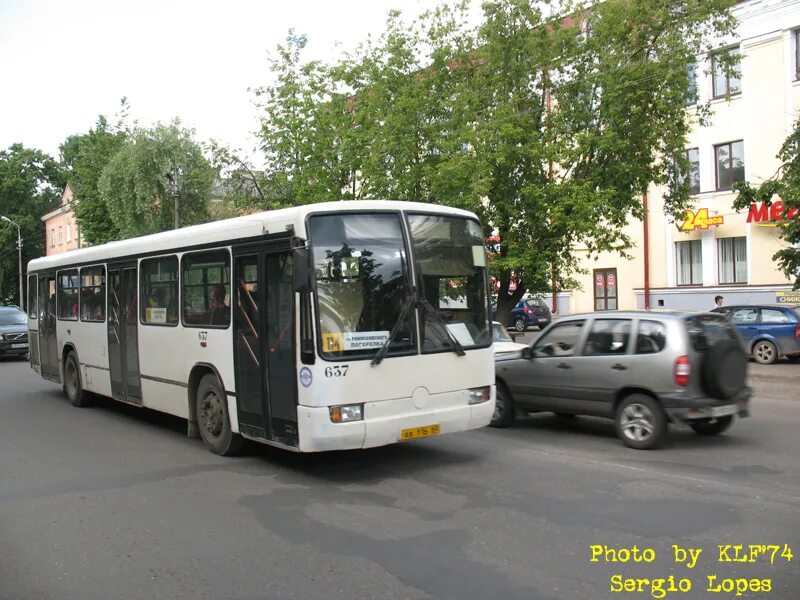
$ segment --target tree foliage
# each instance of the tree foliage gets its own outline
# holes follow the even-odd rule
[[[100,192],[99,183],[104,169],[125,143],[130,134],[122,120],[115,125],[109,124],[107,118],[101,115],[96,124],[88,133],[70,136],[61,146],[62,160],[69,170],[68,179],[74,195],[73,208],[83,239],[89,244],[100,244],[120,238],[120,232],[110,217],[107,204]],[[123,108],[127,105],[123,99]]]
[[[98,184],[100,195],[107,206],[111,222],[118,229],[120,237],[126,238],[164,231],[173,227],[176,199],[179,207],[179,222],[181,226],[205,222],[208,218],[208,203],[216,171],[203,154],[202,148],[194,139],[194,131],[181,127],[177,120],[168,125],[159,124],[150,129],[137,128],[104,168]]]
[[[778,201],[783,202],[784,219],[778,223],[781,237],[788,245],[772,256],[785,276],[794,281],[794,289],[800,289],[800,119],[795,124],[793,131],[784,142],[777,156],[781,164],[775,175],[756,186],[744,181],[735,183],[734,188],[738,194],[733,206],[737,210],[748,209],[751,204],[764,202],[769,206]]]
[[[449,204],[478,212],[489,234],[499,234],[501,244],[490,265],[499,285],[498,309],[502,318],[526,290],[573,287],[579,266],[574,249],[578,244],[594,254],[604,251],[625,252],[633,243],[623,230],[630,219],[643,217],[641,198],[650,183],[669,184],[664,209],[678,215],[689,203],[689,191],[679,175],[680,159],[692,123],[708,115],[708,106],[699,107],[691,117],[686,106],[697,98],[689,83],[689,72],[697,57],[712,50],[709,41],[732,31],[731,0],[631,0],[597,3],[590,9],[567,2],[544,4],[521,0],[494,0],[483,3],[483,22],[476,28],[469,27],[464,4],[443,6],[406,25],[398,13],[390,13],[384,33],[331,66],[301,59],[306,39],[292,34],[271,62],[277,81],[257,91],[265,100],[262,139],[271,175],[284,177],[290,186],[290,202],[302,203],[341,198],[387,198]],[[510,293],[513,275],[520,284]]]
[[[27,262],[44,254],[45,236],[40,218],[49,209],[57,206],[65,183],[65,172],[57,161],[41,151],[27,148],[20,144],[15,144],[0,152],[0,215],[8,217],[19,225],[23,240],[22,267],[25,272]],[[0,304],[18,303],[18,273],[17,228],[10,224],[0,221]]]

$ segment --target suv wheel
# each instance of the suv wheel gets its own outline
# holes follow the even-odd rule
[[[519,332],[525,332],[526,330],[526,324],[524,319],[520,318],[516,318],[513,324],[514,329]]]
[[[661,444],[665,436],[667,425],[666,418],[660,404],[651,397],[644,394],[632,394],[622,399],[617,408],[615,421],[618,435],[627,446],[636,449],[652,449]]]
[[[494,413],[491,420],[490,425],[494,427],[498,427],[502,428],[511,426],[515,418],[515,409],[513,401],[510,394],[504,384],[498,381],[496,387],[496,400]]]
[[[733,416],[728,416],[706,419],[693,420],[689,423],[691,428],[699,435],[710,436],[718,435],[726,430],[733,423]]]
[[[776,346],[771,342],[767,340],[760,340],[754,345],[752,355],[756,362],[763,364],[772,364],[777,360],[778,354]]]

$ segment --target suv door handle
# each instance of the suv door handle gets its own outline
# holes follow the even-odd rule
[[[620,371],[625,370],[628,368],[626,366],[619,363],[617,363],[611,367],[612,369]]]
[[[569,369],[573,368],[571,366],[567,364],[562,362],[563,363],[559,363],[557,366],[558,369]]]

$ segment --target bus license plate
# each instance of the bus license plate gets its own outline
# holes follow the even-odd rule
[[[11,344],[11,348],[13,349],[17,349],[28,348],[30,344],[26,343],[18,343],[16,344]]]
[[[400,439],[403,440],[407,440],[437,435],[440,433],[440,424],[433,424],[431,425],[401,430]]]

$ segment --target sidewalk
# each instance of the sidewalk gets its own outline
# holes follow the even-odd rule
[[[754,381],[765,382],[796,382],[798,386],[798,395],[800,398],[800,363],[784,360],[780,360],[773,365],[763,365],[750,361],[748,368],[749,378]]]

